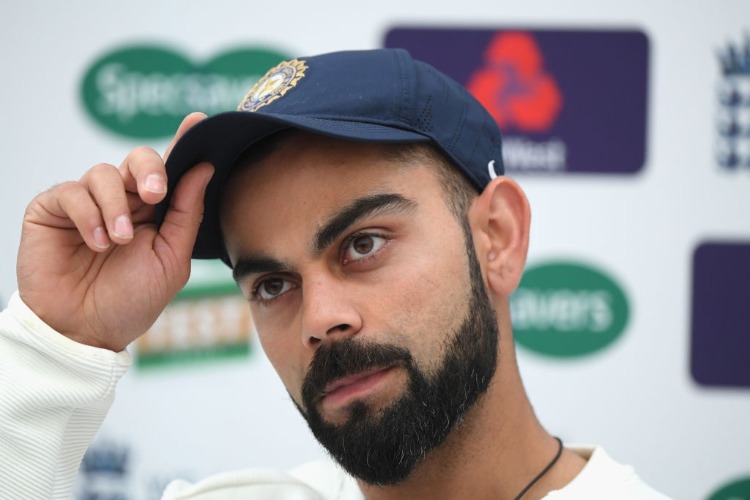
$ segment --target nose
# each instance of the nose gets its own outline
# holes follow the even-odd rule
[[[356,306],[355,301],[345,284],[332,277],[319,276],[303,284],[302,331],[302,343],[309,348],[315,348],[322,343],[338,340],[355,335],[362,327],[362,318]]]

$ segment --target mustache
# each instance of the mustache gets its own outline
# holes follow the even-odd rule
[[[337,379],[373,368],[398,365],[409,366],[412,362],[411,353],[406,349],[392,345],[358,341],[349,338],[322,345],[318,348],[311,363],[302,385],[302,400],[307,408],[315,404],[322,396],[327,385]]]

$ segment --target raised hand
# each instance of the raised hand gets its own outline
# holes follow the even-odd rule
[[[19,296],[40,318],[57,331],[79,342],[116,351],[122,350],[150,327],[171,299],[178,293],[189,277],[191,252],[202,216],[205,188],[213,172],[211,164],[200,164],[191,169],[178,184],[162,226],[158,229],[154,223],[154,205],[163,199],[166,193],[166,158],[177,140],[205,115],[195,112],[184,119],[163,158],[149,148],[137,148],[130,153],[119,168],[104,163],[93,167],[77,182],[68,182],[58,185],[36,197],[26,209],[17,264]]]

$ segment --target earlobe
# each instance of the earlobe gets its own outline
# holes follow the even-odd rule
[[[528,252],[530,223],[530,210],[528,201],[523,191],[517,183],[504,175],[493,180],[488,184],[471,209],[470,214],[472,221],[479,230],[479,239],[476,243],[479,257],[483,262],[489,287],[495,294],[507,297],[514,291],[520,281]]]

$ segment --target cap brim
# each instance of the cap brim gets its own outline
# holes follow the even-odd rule
[[[182,176],[191,168],[199,163],[208,162],[214,166],[215,172],[206,190],[203,220],[199,229],[193,252],[193,258],[205,259],[220,258],[231,267],[229,259],[224,248],[219,219],[219,207],[226,180],[239,157],[256,142],[282,129],[294,128],[344,139],[385,143],[428,142],[430,138],[424,135],[387,124],[366,123],[339,118],[331,119],[324,117],[295,116],[255,112],[227,112],[204,119],[186,132],[174,147],[166,163],[168,182],[168,194],[156,208],[156,224],[161,225],[169,207],[171,195]]]

